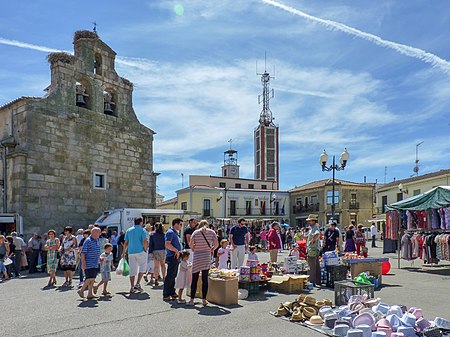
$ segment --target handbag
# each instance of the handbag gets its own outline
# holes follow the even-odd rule
[[[5,267],[6,266],[7,266],[13,263],[13,262],[10,258],[6,258],[3,263]]]

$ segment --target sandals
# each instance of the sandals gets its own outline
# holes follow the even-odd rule
[[[208,301],[204,299],[203,301],[202,299],[202,303],[205,308],[209,303]]]
[[[182,299],[180,299],[176,302],[179,304],[186,304],[186,300]]]

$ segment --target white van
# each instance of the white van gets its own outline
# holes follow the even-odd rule
[[[126,230],[134,225],[135,218],[140,217],[144,218],[144,223],[150,222],[152,223],[157,222],[166,223],[165,217],[179,217],[185,220],[197,213],[187,211],[172,209],[145,209],[123,208],[119,209],[107,210],[95,221],[95,225],[102,229],[106,229],[110,235],[112,231],[117,231],[118,234],[122,230],[126,231]]]

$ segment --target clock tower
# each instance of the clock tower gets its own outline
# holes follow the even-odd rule
[[[237,151],[230,148],[230,149],[224,152],[224,164],[222,167],[222,176],[225,177],[235,178],[239,178],[239,166],[237,163]]]

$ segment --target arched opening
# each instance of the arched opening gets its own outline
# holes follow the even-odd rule
[[[76,82],[76,92],[75,96],[76,100],[76,106],[84,108],[90,109],[90,99],[89,92],[90,88],[88,86],[81,82]]]
[[[116,116],[117,118],[116,96],[117,95],[113,92],[108,90],[104,90],[106,91],[103,91],[104,105],[104,113],[107,115]]]
[[[102,75],[102,57],[100,53],[96,53],[95,55],[94,66],[94,74],[98,75]]]

